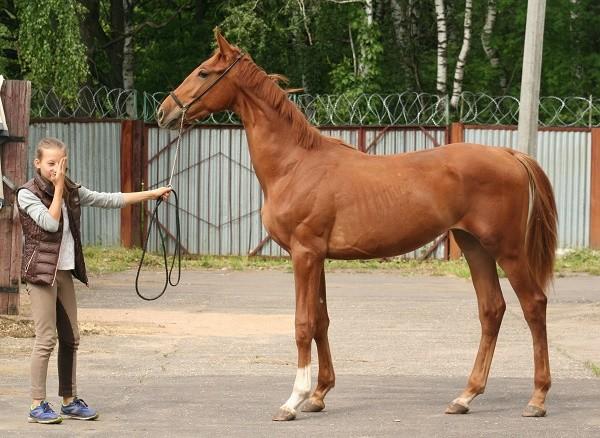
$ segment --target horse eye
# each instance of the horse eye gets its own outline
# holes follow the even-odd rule
[[[204,78],[208,77],[209,73],[203,70],[201,70],[200,72],[199,70],[198,76],[202,78]]]

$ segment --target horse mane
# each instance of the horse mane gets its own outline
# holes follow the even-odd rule
[[[279,114],[283,118],[291,123],[293,132],[298,145],[306,149],[312,149],[320,146],[323,138],[320,132],[313,126],[308,121],[305,116],[294,103],[289,100],[288,93],[279,86],[279,81],[286,82],[287,80],[284,76],[272,74],[268,75],[263,69],[258,66],[250,59],[246,57],[239,65],[238,75],[243,80],[245,85],[259,96]]]

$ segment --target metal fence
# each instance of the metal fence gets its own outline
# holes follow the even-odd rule
[[[519,98],[512,96],[491,96],[484,93],[462,92],[456,108],[450,107],[448,97],[429,93],[403,92],[387,94],[363,94],[359,96],[294,94],[290,96],[312,124],[319,126],[376,125],[405,126],[446,126],[452,121],[459,121],[466,124],[481,124],[510,125],[518,123]],[[32,94],[31,115],[38,118],[47,117],[72,118],[80,117],[99,118],[130,118],[153,122],[157,108],[166,96],[165,92],[150,93],[131,90],[82,87],[74,99],[68,100],[53,91],[34,89]],[[539,122],[543,126],[600,127],[600,98],[590,97],[564,97],[547,96],[540,97]],[[236,115],[229,111],[212,115],[201,123],[207,124],[241,124]],[[128,102],[133,109],[134,114],[128,114]]]
[[[589,246],[590,212],[590,202],[591,132],[587,130],[539,130],[538,135],[538,145],[536,158],[549,177],[554,190],[558,213],[558,228],[559,248],[580,248]],[[465,142],[478,143],[493,146],[499,146],[518,147],[517,130],[513,128],[495,129],[467,126],[464,133]]]
[[[68,147],[69,160],[68,164],[69,170],[68,175],[72,179],[95,191],[110,192],[119,192],[121,187],[120,168],[120,148],[121,126],[120,122],[94,122],[84,123],[72,121],[68,123],[54,122],[35,122],[30,125],[28,143],[28,178],[33,177],[34,171],[33,163],[36,145],[42,137],[55,137],[66,143]],[[82,241],[84,245],[120,245],[120,211],[95,208],[83,208],[81,225]]]
[[[175,182],[181,193],[183,245],[190,253],[219,254],[247,254],[267,235],[261,223],[262,194],[251,164],[244,131],[240,126],[197,126],[184,137]],[[542,129],[539,134],[537,159],[547,173],[554,187],[559,215],[559,246],[565,248],[589,247],[590,241],[591,135],[589,129]],[[29,163],[33,162],[34,147],[42,136],[53,136],[61,139],[69,145],[70,176],[93,190],[113,192],[120,190],[120,146],[121,126],[119,122],[38,122],[31,124],[29,136]],[[347,142],[375,154],[390,154],[426,149],[445,142],[445,128],[354,127],[331,127],[321,130],[324,134],[342,138]],[[119,245],[120,241],[120,211],[85,208],[83,212],[82,235],[85,244]],[[174,152],[172,147],[161,150],[175,136],[172,132],[150,127],[148,133],[149,162],[148,178],[151,185],[164,184],[170,169]],[[513,128],[467,126],[464,131],[464,141],[493,145],[514,147],[517,143],[517,131]],[[276,256],[284,254],[274,242],[268,242],[259,254]],[[174,229],[174,217],[172,209],[159,219],[170,229]],[[436,256],[442,256],[445,248],[439,247]],[[30,163],[28,175],[33,176],[33,168]],[[418,256],[422,251],[409,256]]]
[[[262,192],[251,163],[244,130],[240,127],[221,127],[199,126],[189,131],[182,140],[173,184],[179,193],[181,224],[181,243],[188,252],[193,253],[224,255],[247,255],[268,235],[262,225],[260,213],[263,203]],[[325,134],[342,138],[350,144],[357,146],[362,136],[366,150],[370,144],[369,154],[390,154],[432,148],[436,142],[440,144],[445,143],[445,129],[431,128],[424,132],[417,128],[390,129],[378,128],[340,128],[321,130]],[[164,147],[175,138],[174,132],[150,127],[148,138],[149,156],[148,179],[151,186],[165,185],[169,176],[175,152],[173,147]],[[288,254],[274,242],[268,241],[257,254],[267,256],[283,256]],[[172,230],[175,223],[174,208],[170,208],[159,213],[159,221]],[[405,257],[418,257],[430,249],[431,244],[410,253]],[[439,258],[445,257],[445,244],[441,243],[432,256]],[[152,250],[158,250],[160,243],[155,237],[150,243]]]

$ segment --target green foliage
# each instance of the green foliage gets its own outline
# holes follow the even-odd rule
[[[74,99],[79,88],[86,80],[88,73],[86,58],[86,49],[80,38],[77,14],[77,5],[74,0],[18,0],[16,4],[21,22],[18,37],[20,52],[20,57],[28,79],[32,80],[35,86],[43,88],[53,87],[64,99]]]
[[[555,270],[560,273],[588,273],[594,275],[600,275],[600,251],[588,249],[581,249],[579,250],[571,251],[556,260]]]
[[[379,91],[377,80],[380,76],[379,64],[383,49],[380,31],[375,23],[369,25],[363,10],[355,10],[351,18],[350,27],[352,34],[354,49],[353,58],[344,57],[341,62],[333,67],[330,74],[334,93],[343,95],[351,99],[366,93],[373,93]]]
[[[337,3],[319,0],[208,0],[200,2],[193,0],[134,0],[132,29],[135,58],[135,87],[140,91],[154,92],[172,89],[202,60],[208,57],[214,48],[213,28],[218,24],[229,40],[248,51],[257,63],[271,73],[280,73],[290,77],[290,87],[302,87],[309,94],[340,94],[349,98],[373,92],[386,94],[413,91],[435,93],[437,29],[433,1],[417,2],[413,0],[373,1],[373,24],[367,24],[364,2]],[[62,98],[73,98],[75,89],[83,83],[116,87],[122,85],[122,34],[114,10],[120,3],[107,0],[5,0],[0,8],[0,40],[4,44],[0,56],[0,69],[13,78],[28,77],[39,88],[55,87]],[[600,83],[600,3],[596,0],[560,0],[547,3],[541,95],[570,96],[588,96],[598,94]],[[490,42],[501,64],[493,68],[483,49],[481,39],[488,2],[473,2],[471,47],[465,68],[463,90],[491,95],[519,95],[527,3],[520,0],[496,0],[497,16]],[[464,0],[447,0],[448,82],[450,87],[463,36]],[[507,78],[506,88],[501,87],[500,77]],[[99,6],[93,14],[87,9]]]
[[[585,365],[596,377],[600,377],[600,366],[596,365],[596,364],[590,361],[586,361],[585,364]]]
[[[252,54],[252,56],[263,57],[269,48],[267,38],[269,31],[269,27],[262,16],[258,14],[257,7],[258,2],[250,3],[246,2],[238,5],[232,5],[226,8],[226,17],[222,23],[222,27],[227,33],[229,40],[236,43],[244,50]]]

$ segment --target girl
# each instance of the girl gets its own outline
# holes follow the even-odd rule
[[[127,205],[151,199],[167,198],[171,189],[167,187],[146,191],[130,193],[98,193],[74,183],[65,176],[67,165],[67,149],[64,143],[54,138],[44,138],[38,144],[34,164],[36,168],[36,176],[17,190],[18,205],[24,236],[24,244],[21,274],[26,283],[30,296],[36,337],[31,358],[31,393],[32,401],[28,421],[46,424],[61,422],[63,417],[85,420],[92,420],[98,418],[98,413],[77,396],[76,379],[76,356],[79,340],[75,291],[72,276],[88,285],[81,242],[80,227],[80,207],[91,206],[106,208],[121,208]],[[46,381],[48,362],[58,337],[59,344],[58,355],[59,394],[63,399],[60,414],[56,413],[46,400]]]

